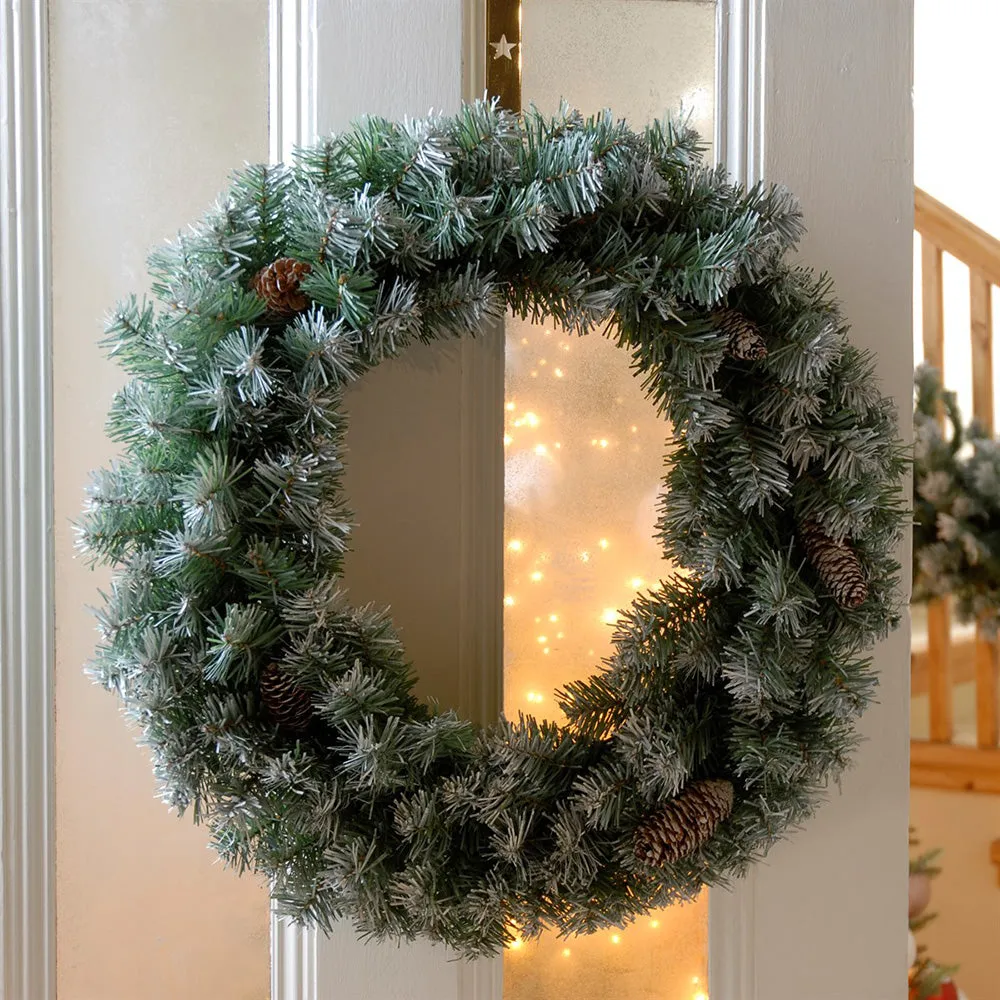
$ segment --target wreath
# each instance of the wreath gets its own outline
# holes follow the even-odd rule
[[[116,569],[99,618],[101,640],[92,670],[143,730],[167,804],[210,824],[214,847],[238,870],[265,874],[282,911],[326,929],[345,916],[370,937],[432,937],[471,957],[550,927],[568,935],[619,924],[742,874],[778,839],[809,816],[858,743],[855,725],[877,682],[867,650],[898,621],[896,546],[905,516],[899,486],[906,464],[892,403],[879,393],[872,357],[850,344],[827,279],[783,261],[803,231],[796,202],[780,187],[742,189],[702,162],[699,138],[686,127],[660,122],[637,132],[607,113],[587,119],[565,108],[553,118],[475,103],[450,116],[395,122],[373,117],[297,153],[292,164],[246,167],[204,221],[149,258],[157,307],[133,296],[109,317],[107,347],[132,378],[115,397],[107,426],[125,456],[94,476],[79,531],[83,550]],[[564,723],[521,716],[482,728],[415,698],[412,671],[386,609],[352,606],[339,580],[352,526],[342,489],[345,387],[412,343],[476,334],[506,310],[580,334],[600,331],[625,350],[649,398],[673,429],[656,534],[676,571],[620,612],[610,657],[588,678],[557,693]]]

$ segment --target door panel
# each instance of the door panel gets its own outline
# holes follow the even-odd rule
[[[107,571],[93,572],[76,551],[71,523],[79,515],[89,471],[106,464],[118,449],[104,434],[105,413],[125,376],[99,346],[103,314],[117,299],[145,288],[145,252],[202,214],[224,187],[234,165],[267,157],[267,5],[265,0],[182,0],[153,4],[49,0],[53,251],[53,392],[56,642],[56,825],[57,989],[59,1000],[263,999],[267,994],[268,897],[265,885],[226,870],[208,847],[209,831],[170,815],[158,797],[148,755],[137,747],[114,698],[82,673],[98,639],[90,607],[99,604],[98,588],[107,588]]]

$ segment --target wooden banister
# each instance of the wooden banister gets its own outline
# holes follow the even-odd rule
[[[915,192],[914,229],[940,250],[952,255],[980,274],[992,284],[1000,285],[1000,241],[975,225],[922,190],[917,188]]]
[[[910,778],[912,786],[942,788],[953,790],[1000,794],[1000,750],[944,744],[922,741],[911,741]]]

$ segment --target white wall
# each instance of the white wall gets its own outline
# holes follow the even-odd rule
[[[917,934],[918,941],[927,946],[929,955],[941,964],[961,966],[955,978],[970,1000],[996,1000],[1000,995],[1000,890],[997,868],[989,860],[990,842],[1000,836],[1000,797],[930,789],[913,789],[911,795],[911,821],[915,827],[921,850],[943,849],[939,862],[942,872],[933,882],[930,911],[938,913],[938,918]]]
[[[997,118],[997,59],[1000,42],[1000,4],[994,0],[915,0],[914,63],[914,183],[994,236],[1000,237],[1000,198],[997,193],[1000,170],[1000,129]],[[971,416],[972,398],[967,268],[946,255],[944,265],[946,353],[945,357],[946,383],[959,394],[959,401],[966,419]],[[922,355],[918,280],[916,288],[915,356]],[[1000,400],[1000,367],[994,361],[994,398]],[[1000,303],[994,290],[994,315],[1000,315]]]
[[[993,0],[915,0],[914,139],[915,184],[995,236],[1000,237],[1000,199],[997,195],[997,179],[1000,174],[1000,126],[997,119],[997,59],[1000,42],[1000,5]],[[962,966],[956,978],[971,1000],[992,1000],[1000,995],[1000,892],[996,869],[989,863],[989,843],[1000,835],[1000,797],[924,789],[911,790],[911,818],[923,849],[942,847],[942,874],[934,881],[931,908],[940,916],[917,936],[937,961]],[[958,391],[966,419],[971,413],[971,371],[967,269],[945,258],[946,384]],[[995,397],[1000,398],[1000,373],[995,365]],[[920,328],[916,326],[917,354],[919,358]]]
[[[224,184],[231,167],[267,157],[267,0],[50,0],[54,259],[54,373],[57,662],[56,666],[58,1000],[262,1000],[268,989],[268,904],[264,888],[224,870],[206,846],[206,832],[171,816],[156,799],[148,760],[135,746],[111,696],[92,685],[81,673],[96,638],[85,604],[96,604],[106,573],[93,573],[74,558],[70,521],[79,511],[88,470],[107,461],[113,452],[103,433],[104,415],[122,376],[97,349],[104,312],[119,296],[145,288],[145,250],[198,216]]]

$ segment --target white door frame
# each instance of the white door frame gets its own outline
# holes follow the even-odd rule
[[[4,3],[0,15],[0,867],[0,994],[8,1000],[55,1000],[55,962],[53,759],[54,633],[51,378],[47,44],[46,3]]]
[[[912,4],[911,0],[840,0],[835,4],[804,3],[800,0],[718,0],[717,151],[736,179],[749,184],[766,177],[787,182],[803,201],[811,231],[804,248],[808,259],[832,270],[860,344],[879,351],[883,384],[900,402],[903,434],[909,434],[911,377],[910,263],[912,199]],[[846,976],[857,976],[867,996],[888,1000],[905,996],[905,921],[908,785],[908,622],[874,654],[882,673],[881,704],[872,709],[861,727],[867,740],[855,767],[809,827],[729,891],[715,890],[710,897],[710,994],[719,1000],[819,1000],[842,996]],[[275,155],[312,138],[316,129],[316,19],[324,3],[364,18],[355,0],[273,0],[272,130]],[[274,1000],[318,1000],[317,945],[311,933],[274,922]],[[464,17],[463,97],[483,93],[482,0],[454,0],[455,15]],[[499,1000],[503,986],[494,971],[459,986],[460,999]],[[483,380],[502,389],[502,359],[493,356],[468,369],[470,390]],[[501,517],[494,504],[499,484],[487,478],[465,508],[469,517],[484,518],[479,504],[494,496],[486,516]],[[486,628],[503,590],[486,588],[469,624]],[[487,424],[467,429],[473,457]],[[369,17],[374,25],[389,7],[373,3]],[[476,706],[485,710],[498,701],[494,688]],[[482,648],[496,651],[495,633]],[[486,656],[477,662],[499,671]]]

